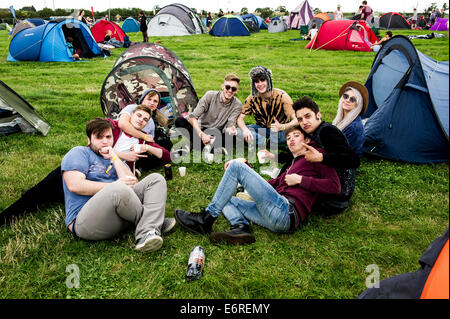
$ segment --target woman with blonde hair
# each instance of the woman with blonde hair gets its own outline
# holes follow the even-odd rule
[[[363,145],[365,138],[364,128],[361,117],[365,112],[367,108],[369,96],[366,87],[359,82],[349,81],[344,84],[339,91],[340,100],[339,101],[337,114],[332,123],[334,125],[340,129],[346,137],[351,148],[351,149],[361,157]]]

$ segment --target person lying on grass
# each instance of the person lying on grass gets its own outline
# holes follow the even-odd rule
[[[0,224],[9,223],[13,217],[25,213],[34,212],[38,206],[48,203],[64,203],[64,199],[62,179],[61,167],[59,166],[45,177],[42,181],[24,192],[20,198],[0,214]],[[119,122],[108,119],[113,125],[114,141],[114,147],[117,146],[116,151],[121,159],[135,164],[139,158],[140,169],[150,169],[161,165],[170,161],[170,153],[165,149],[156,143],[147,141],[138,152],[134,151],[134,144],[142,144],[143,141],[126,133],[119,128]],[[130,126],[142,135],[141,131],[145,126],[149,120],[149,115],[151,112],[146,106],[142,105],[137,112],[132,112],[132,116],[129,117]],[[173,219],[165,220],[165,226],[174,223]],[[141,154],[147,152],[149,156]],[[131,134],[139,135],[133,132]]]
[[[134,172],[135,164],[140,158],[140,168],[147,170],[160,166],[171,161],[171,159],[169,151],[156,143],[148,141],[144,141],[128,134],[120,129],[118,120],[106,119],[113,124],[114,149],[121,160],[126,160]],[[147,124],[151,118],[152,110],[144,105],[138,105],[132,112],[129,122],[134,130],[141,131]],[[151,156],[142,155],[142,153],[147,153]]]
[[[292,162],[284,166],[277,178],[266,181],[246,163],[244,159],[231,160],[225,164],[225,173],[208,207],[200,213],[191,213],[178,208],[175,212],[175,218],[182,227],[192,232],[200,234],[206,234],[211,232],[213,223],[222,213],[231,225],[231,231],[212,233],[210,237],[211,242],[219,242],[224,241],[230,244],[250,244],[254,242],[255,238],[249,226],[250,221],[277,233],[286,233],[293,232],[303,222],[308,218],[313,204],[319,193],[338,194],[340,190],[340,182],[335,170],[322,164],[307,161],[303,155],[311,145],[315,145],[300,126],[296,126],[286,129],[286,141],[293,158]],[[239,182],[244,187],[251,197],[252,201],[239,198],[233,196]],[[317,148],[318,152],[322,152],[321,148]]]
[[[141,251],[153,251],[159,249],[162,245],[161,229],[164,220],[167,188],[165,179],[158,172],[149,175],[139,182],[125,163],[121,161],[113,147],[114,136],[112,122],[101,118],[95,118],[86,124],[86,133],[88,140],[88,146],[77,146],[71,149],[62,159],[61,168],[62,172],[66,214],[65,221],[66,227],[77,237],[87,240],[103,240],[112,238],[133,225],[135,226],[136,250]]]

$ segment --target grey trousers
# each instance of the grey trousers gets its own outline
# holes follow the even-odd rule
[[[114,237],[121,232],[135,225],[135,238],[138,240],[143,237],[146,233],[152,229],[157,229],[160,231],[164,220],[165,212],[165,206],[167,194],[167,187],[166,182],[162,175],[155,173],[149,175],[131,188],[120,181],[109,184],[96,194],[83,206],[78,215],[75,222],[75,231],[77,236],[83,239],[90,240],[102,240]]]

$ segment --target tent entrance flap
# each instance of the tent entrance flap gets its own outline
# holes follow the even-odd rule
[[[78,49],[81,50],[80,58],[91,58],[95,56],[95,54],[90,50],[89,46],[86,41],[82,31],[80,28],[74,27],[72,24],[69,28],[66,24],[62,26],[62,30],[66,41],[68,36],[73,38],[73,45],[74,49]]]
[[[377,105],[381,106],[390,94],[393,88],[398,86],[396,85],[401,81],[408,70],[410,65],[404,54],[397,50],[393,50],[388,55],[383,58],[376,71],[373,75],[374,83],[372,87],[373,96]]]

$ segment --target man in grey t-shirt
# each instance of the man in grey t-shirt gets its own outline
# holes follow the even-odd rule
[[[236,135],[237,131],[236,126],[236,121],[242,109],[242,102],[234,96],[238,91],[240,78],[233,74],[229,74],[225,77],[221,91],[209,91],[201,98],[193,112],[190,114],[188,119],[181,117],[177,118],[175,122],[175,126],[180,129],[180,133],[187,137],[190,141],[190,149],[192,149],[194,137],[198,136],[201,140],[201,148],[211,143],[213,139],[222,141],[222,146],[225,140],[225,135]],[[218,133],[222,135],[220,139],[217,138]],[[203,132],[207,129],[207,133]]]

